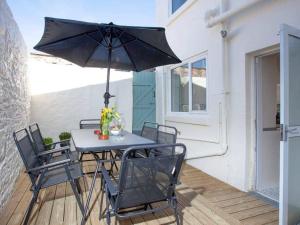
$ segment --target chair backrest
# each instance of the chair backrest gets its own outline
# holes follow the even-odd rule
[[[178,132],[176,128],[171,126],[163,125],[158,125],[157,138],[157,143],[160,144],[167,144],[172,145],[170,144],[175,144],[177,140],[177,134]],[[171,146],[172,147],[161,148],[157,148],[156,150],[156,154],[173,154],[175,149]]]
[[[25,166],[26,170],[27,171],[32,168],[42,165],[41,161],[39,159],[35,150],[27,129],[22,129],[13,133],[13,137],[20,155],[22,159]],[[29,175],[33,185],[34,185],[38,175],[34,175],[30,173]]]
[[[120,177],[118,185],[119,193],[116,199],[116,208],[128,208],[160,201],[168,200],[173,196],[179,173],[185,156],[186,148],[183,144],[163,145],[154,145],[143,146],[142,148],[150,152],[149,157],[135,158],[133,153],[142,147],[141,146],[128,149],[124,153],[121,164],[120,173]],[[172,155],[162,155],[156,156],[150,153],[156,150],[158,148],[164,148],[167,147],[172,147],[176,148],[176,153]]]
[[[175,144],[177,139],[177,134],[178,132],[176,128],[171,126],[163,125],[158,125],[157,139],[157,143],[160,144]]]
[[[99,129],[100,127],[100,119],[84,119],[80,120],[79,124],[79,128],[82,129]]]
[[[157,123],[149,122],[144,122],[143,127],[141,132],[141,136],[147,138],[156,142],[157,141],[157,137],[158,125]]]
[[[33,123],[35,124],[31,124],[29,127],[30,134],[33,140],[33,143],[35,147],[38,152],[42,152],[46,150],[45,146],[44,145],[43,138],[41,132],[37,123]]]

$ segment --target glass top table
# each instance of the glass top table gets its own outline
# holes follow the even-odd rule
[[[72,130],[71,133],[74,144],[76,150],[80,152],[90,152],[98,153],[106,151],[124,149],[134,146],[141,145],[150,145],[156,143],[151,140],[131,133],[123,130],[121,136],[110,136],[108,140],[102,140],[98,139],[98,136],[94,134],[94,129],[78,129],[76,130]]]

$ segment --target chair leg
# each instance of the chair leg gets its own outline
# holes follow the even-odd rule
[[[82,194],[82,191],[80,185],[79,179],[75,179],[74,181],[76,185],[77,190],[79,194]]]
[[[106,219],[107,225],[110,225],[111,221],[111,219],[110,216],[111,218],[109,207],[109,201],[107,193],[106,196]],[[107,188],[108,187],[104,188],[107,189]]]
[[[176,220],[176,224],[179,225],[181,225],[179,216],[177,206],[177,201],[175,197],[173,200],[172,198],[172,204],[171,202],[172,206],[172,207],[174,211],[174,215]]]
[[[78,204],[80,209],[84,219],[85,215],[85,212],[83,204],[81,200],[80,201],[80,196],[76,187],[76,185],[73,178],[72,177],[69,169],[68,166],[65,166],[65,170],[67,174],[68,178],[69,183],[70,181],[71,187],[72,188],[74,195],[75,193],[76,200]]]
[[[39,192],[34,192],[33,195],[32,199],[30,203],[26,213],[26,217],[24,219],[23,225],[27,225],[31,214],[31,212],[35,203],[37,199],[38,195]]]

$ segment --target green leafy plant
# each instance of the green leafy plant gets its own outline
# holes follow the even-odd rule
[[[67,132],[64,132],[60,133],[59,137],[60,141],[64,141],[64,142],[60,144],[62,148],[63,147],[71,144],[70,143],[69,141],[65,141],[70,139],[71,139],[71,133]]]
[[[43,142],[45,146],[46,150],[50,150],[51,148],[51,144],[53,144],[53,139],[51,137],[47,137],[43,139]]]

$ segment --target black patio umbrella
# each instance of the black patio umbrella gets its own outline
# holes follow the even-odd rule
[[[110,68],[123,70],[140,71],[159,66],[177,63],[181,62],[179,58],[175,55],[168,44],[165,34],[165,29],[160,27],[146,27],[126,26],[116,25],[112,23],[107,24],[101,23],[101,24],[53,18],[46,17],[44,33],[39,43],[33,48],[35,49],[64,59],[83,67],[96,67],[107,68],[107,76],[106,91],[104,95],[106,108],[108,106],[110,97],[114,97],[109,92]]]

